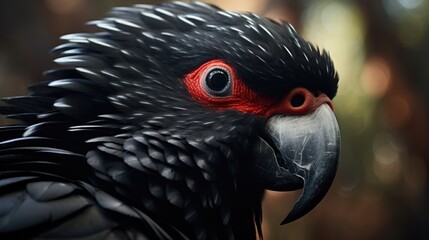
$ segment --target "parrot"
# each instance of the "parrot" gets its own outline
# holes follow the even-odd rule
[[[340,133],[332,101],[337,93],[339,78],[329,53],[304,40],[289,22],[279,22],[251,13],[227,11],[209,3],[177,1],[157,4],[140,4],[124,7],[114,7],[103,19],[87,22],[98,30],[64,35],[60,44],[52,50],[55,66],[44,73],[44,81],[28,86],[28,95],[3,97],[0,114],[17,121],[0,127],[0,239],[262,239],[262,203],[265,190],[290,191],[302,189],[300,196],[281,224],[289,223],[307,214],[325,197],[336,174],[340,151]]]

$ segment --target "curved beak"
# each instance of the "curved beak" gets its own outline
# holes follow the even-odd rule
[[[338,164],[340,148],[340,134],[338,124],[332,110],[327,104],[323,104],[310,114],[298,116],[285,116],[277,115],[270,118],[266,125],[266,135],[259,138],[254,154],[256,157],[255,167],[256,173],[266,189],[281,191],[288,191],[303,188],[302,194],[291,210],[287,217],[283,220],[282,224],[286,224],[303,216],[316,206],[326,194],[335,176]]]

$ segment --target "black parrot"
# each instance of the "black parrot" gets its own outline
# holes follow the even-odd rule
[[[200,2],[176,2],[157,5],[141,5],[114,8],[107,18],[89,23],[98,27],[101,32],[72,34],[61,37],[67,42],[53,49],[59,68],[45,73],[46,81],[30,86],[28,96],[5,97],[0,112],[7,117],[20,120],[23,124],[0,126],[0,239],[254,239],[261,235],[261,205],[264,189],[287,191],[303,188],[303,193],[283,223],[293,221],[310,211],[326,194],[336,172],[340,145],[338,125],[333,114],[331,100],[337,93],[338,77],[328,54],[307,42],[287,23],[280,23],[248,13],[229,12]]]

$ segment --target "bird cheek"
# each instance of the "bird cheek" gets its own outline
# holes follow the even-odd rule
[[[275,102],[274,100],[267,97],[261,95],[244,85],[242,81],[238,80],[235,85],[232,100],[233,98],[232,104],[228,107],[241,112],[248,113],[259,116],[264,116],[268,109],[271,109]]]

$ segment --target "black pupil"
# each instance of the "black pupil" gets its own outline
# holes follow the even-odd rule
[[[294,96],[293,96],[291,100],[291,105],[294,107],[299,107],[303,105],[305,100],[305,97],[303,95],[299,94],[298,94]]]
[[[220,91],[224,90],[226,86],[227,86],[229,82],[229,78],[228,74],[225,70],[219,69],[215,69],[208,73],[206,80],[207,85],[211,90],[219,92]]]

